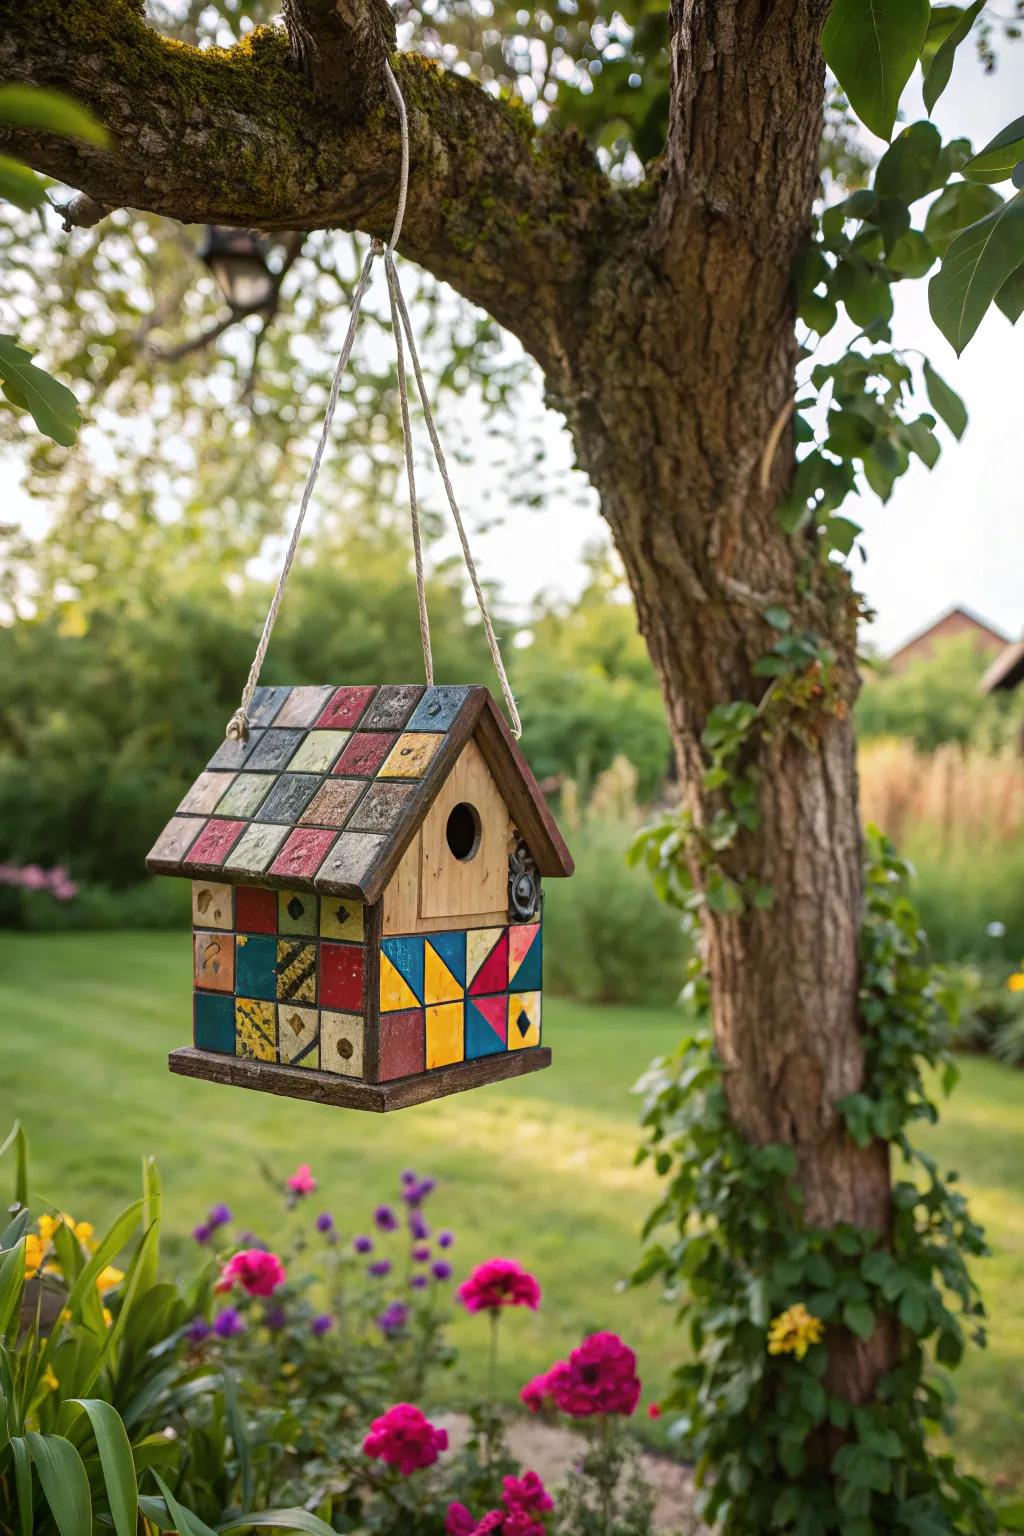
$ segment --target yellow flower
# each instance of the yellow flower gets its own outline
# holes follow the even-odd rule
[[[124,1272],[113,1266],[108,1265],[100,1272],[96,1282],[98,1290],[103,1293],[118,1286],[124,1278]]]
[[[37,1224],[41,1239],[47,1246],[51,1243],[57,1227],[62,1223],[74,1236],[86,1252],[92,1252],[93,1224],[86,1222],[76,1222],[72,1216],[64,1212],[55,1217],[47,1214],[41,1215]]]
[[[51,1392],[56,1391],[59,1386],[59,1381],[51,1365],[48,1365],[41,1379],[42,1384]]]
[[[767,1349],[769,1353],[775,1355],[791,1353],[802,1360],[811,1345],[819,1343],[825,1334],[823,1321],[809,1313],[803,1303],[797,1303],[775,1318],[770,1324]]]
[[[1024,972],[1018,972],[1010,975],[1007,984],[1008,989],[1012,992],[1024,992]]]
[[[25,1274],[27,1279],[33,1278],[41,1268],[45,1251],[45,1243],[37,1236],[31,1232],[26,1235],[25,1246]]]
[[[104,1307],[102,1310],[103,1321],[108,1328],[112,1326],[114,1320],[111,1312],[109,1308]]]

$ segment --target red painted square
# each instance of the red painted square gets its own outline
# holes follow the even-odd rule
[[[350,738],[332,773],[360,777],[374,777],[397,738],[397,733],[369,732],[357,732]]]
[[[353,944],[322,942],[320,946],[320,1003],[322,1007],[346,1011],[363,1012],[364,950],[362,946]]]
[[[415,1009],[383,1015],[380,1020],[380,1049],[379,1078],[381,1082],[425,1072],[425,1043],[424,1010]]]
[[[227,820],[215,818],[208,821],[205,827],[191,847],[187,857],[183,862],[186,866],[203,866],[220,867],[247,823],[241,820]]]
[[[337,836],[337,832],[333,830],[321,830],[310,828],[299,828],[292,831],[272,864],[270,874],[295,878],[310,878],[315,874]]]
[[[341,687],[337,689],[316,722],[316,728],[353,728],[364,712],[375,690],[374,685]]]
[[[272,890],[239,885],[236,889],[236,928],[237,932],[271,934],[276,932],[277,922],[277,893]]]

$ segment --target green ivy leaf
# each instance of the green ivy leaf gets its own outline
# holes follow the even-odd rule
[[[69,97],[59,92],[32,86],[12,84],[0,87],[0,121],[18,126],[50,131],[69,137],[80,138],[102,147],[108,143],[108,132],[91,114]]]
[[[957,49],[968,35],[976,18],[985,5],[986,0],[975,0],[961,14],[959,20],[950,28],[925,69],[922,93],[926,109],[930,115],[949,82]]]
[[[875,1328],[875,1316],[873,1308],[867,1302],[848,1302],[844,1305],[842,1314],[843,1320],[848,1329],[861,1339],[869,1338]]]
[[[959,231],[978,221],[1002,205],[1002,196],[990,186],[959,180],[947,186],[929,206],[925,221],[924,232],[937,255],[942,256]]]
[[[1024,260],[1024,193],[1018,193],[994,212],[962,232],[949,246],[940,269],[929,283],[929,305],[933,320],[959,355],[975,333],[982,318],[1002,286]]]
[[[902,130],[882,157],[877,166],[874,179],[875,188],[881,196],[897,196],[910,203],[925,195],[931,189],[941,147],[941,136],[933,124],[927,121],[919,121]]]
[[[0,198],[12,203],[24,211],[30,211],[46,203],[45,185],[35,173],[19,161],[0,155]]]
[[[1024,264],[1011,275],[997,292],[995,303],[1013,325],[1024,311]]]
[[[833,282],[833,291],[844,304],[851,319],[860,327],[866,329],[878,320],[886,321],[892,314],[893,302],[889,284],[860,263],[843,261],[837,267]]]
[[[81,420],[76,398],[67,387],[32,363],[30,353],[18,345],[14,338],[0,335],[0,387],[8,400],[16,407],[30,412],[40,431],[62,446],[71,446],[76,440]]]
[[[835,0],[822,35],[822,48],[826,59],[860,120],[879,137],[890,139],[900,97],[925,44],[930,16],[930,0]]]
[[[961,399],[926,360],[923,366],[923,376],[928,399],[938,415],[957,439],[961,439],[968,423],[968,414]]]
[[[999,182],[1011,177],[1015,166],[1024,156],[1024,115],[1012,122],[993,138],[986,146],[963,165],[962,174],[971,181],[987,183]]]

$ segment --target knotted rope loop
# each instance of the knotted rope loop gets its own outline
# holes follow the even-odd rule
[[[391,236],[386,245],[378,236],[372,239],[355,289],[347,331],[336,366],[318,444],[307,475],[295,524],[239,705],[225,728],[227,739],[245,742],[250,732],[249,710],[260,676],[334,418],[342,378],[349,361],[374,259],[384,257],[392,325],[395,340],[404,455],[408,485],[421,644],[427,684],[433,686],[434,676],[425,584],[419,505],[417,497],[405,358],[406,342],[430,441],[456,527],[493,661],[516,740],[522,735],[522,726],[448,471],[426,392],[412,326],[401,289],[394,254],[406,212],[409,178],[409,127],[406,106],[390,63],[385,60],[385,76],[399,116],[401,139],[401,165],[399,195]]]

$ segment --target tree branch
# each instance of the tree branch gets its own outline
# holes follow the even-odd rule
[[[64,89],[86,105],[110,130],[107,149],[29,129],[11,129],[2,146],[105,206],[131,206],[180,220],[275,230],[338,227],[387,236],[394,211],[399,173],[398,123],[392,104],[382,99],[356,117],[342,118],[328,98],[374,75],[387,39],[376,0],[291,0],[297,50],[314,85],[298,69],[284,28],[260,28],[231,50],[195,49],[162,37],[146,24],[134,0],[22,0],[0,34],[0,78]],[[393,62],[411,117],[411,186],[401,249],[506,324],[546,366],[561,355],[557,310],[569,308],[598,251],[606,249],[631,194],[614,192],[575,133],[537,133],[527,113],[419,55],[403,55]]]
[[[396,48],[396,27],[387,0],[283,0],[283,15],[293,55],[317,98],[344,117],[353,117],[384,98],[383,62]]]

